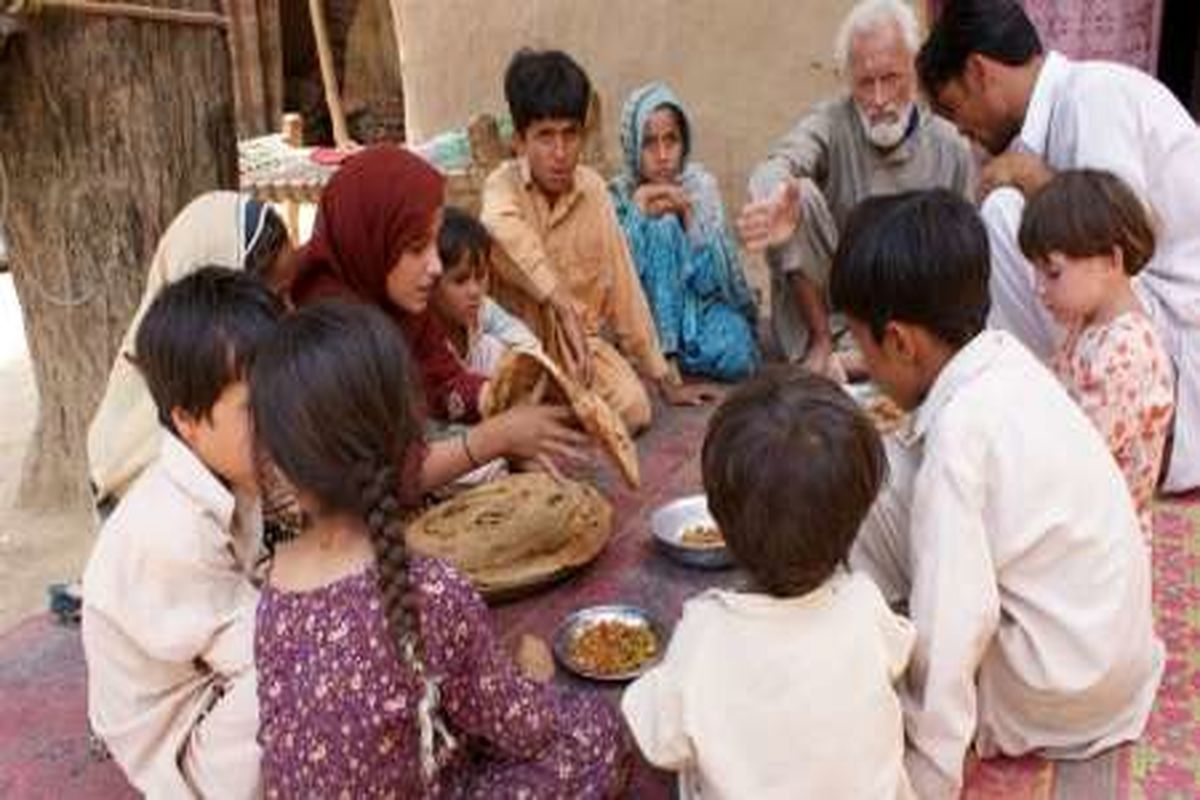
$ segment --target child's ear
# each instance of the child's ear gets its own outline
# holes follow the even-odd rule
[[[1126,274],[1125,259],[1122,248],[1114,243],[1111,255],[1113,264],[1117,272],[1122,274]]]
[[[183,441],[191,447],[194,447],[200,425],[200,421],[181,407],[177,406],[171,409],[171,420],[176,432]]]
[[[918,347],[915,332],[910,326],[894,321],[890,321],[885,324],[881,345],[884,352],[889,358],[903,363],[910,364],[916,360]]]
[[[514,131],[511,141],[513,153],[519,157],[524,155],[526,147],[526,140],[523,132]]]

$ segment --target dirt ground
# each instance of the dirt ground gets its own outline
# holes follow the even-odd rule
[[[0,633],[24,618],[46,608],[46,584],[78,577],[91,546],[92,530],[90,515],[84,510],[58,509],[32,511],[14,508],[13,501],[20,478],[23,456],[36,421],[37,397],[17,301],[10,274],[0,274],[0,469]]]

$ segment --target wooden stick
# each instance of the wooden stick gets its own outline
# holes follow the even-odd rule
[[[338,149],[347,149],[353,144],[349,134],[338,86],[331,45],[325,19],[322,0],[309,0],[310,15],[317,47],[324,92],[332,123],[335,144]]]
[[[216,13],[178,9],[161,8],[121,2],[96,2],[92,0],[9,0],[7,7],[0,10],[13,14],[33,15],[48,9],[73,11],[91,15],[124,17],[151,21],[228,28],[228,19]]]
[[[302,146],[303,132],[303,119],[301,114],[295,113],[285,113],[282,118],[281,129],[283,141],[291,147],[298,148]],[[285,225],[288,229],[289,237],[293,246],[300,246],[299,203],[294,199],[288,199],[283,202]]]

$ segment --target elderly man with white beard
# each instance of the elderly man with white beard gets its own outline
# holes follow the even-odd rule
[[[841,363],[834,354],[834,339],[826,297],[830,268],[840,232],[852,209],[867,196],[938,187],[947,188],[973,200],[975,175],[974,160],[967,141],[950,125],[919,102],[914,59],[920,43],[918,22],[912,8],[901,0],[862,0],[848,13],[836,37],[835,60],[849,90],[844,96],[816,104],[753,171],[749,184],[750,200],[736,220],[742,242],[752,252],[766,251],[771,270],[772,330],[782,357],[838,379],[844,379]]]

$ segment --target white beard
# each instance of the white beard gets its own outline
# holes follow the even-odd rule
[[[907,133],[915,103],[909,102],[904,105],[894,120],[885,120],[872,124],[864,111],[855,103],[855,108],[868,140],[875,146],[882,149],[891,149],[900,143]]]

